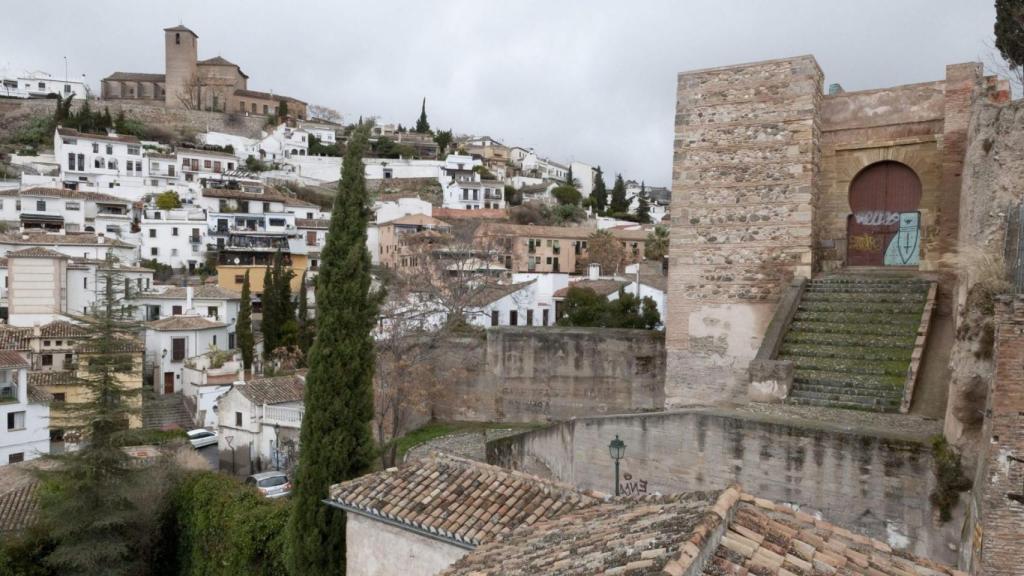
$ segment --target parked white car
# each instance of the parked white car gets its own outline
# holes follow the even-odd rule
[[[217,433],[204,429],[195,429],[187,432],[191,445],[197,449],[212,445],[218,445],[218,437]]]
[[[287,475],[284,472],[274,471],[251,474],[246,480],[246,484],[255,486],[262,495],[268,498],[276,498],[289,495],[292,487]]]

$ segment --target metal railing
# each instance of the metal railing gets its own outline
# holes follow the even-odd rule
[[[300,427],[304,413],[304,408],[296,408],[263,404],[262,406],[261,421],[266,424],[280,424],[284,426]]]

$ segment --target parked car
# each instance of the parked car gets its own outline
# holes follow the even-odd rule
[[[268,498],[276,498],[289,495],[292,487],[287,475],[284,472],[274,471],[251,474],[246,480],[246,484],[255,486],[262,495]]]
[[[204,429],[196,429],[187,432],[189,440],[192,446],[197,449],[208,446],[218,444],[218,435],[214,432]]]

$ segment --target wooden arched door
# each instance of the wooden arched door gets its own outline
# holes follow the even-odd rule
[[[852,212],[848,219],[847,232],[847,265],[852,266],[917,266],[919,262],[920,244],[920,218],[919,207],[922,194],[920,181],[915,172],[904,164],[892,161],[885,161],[868,166],[856,176],[850,186],[849,201]]]

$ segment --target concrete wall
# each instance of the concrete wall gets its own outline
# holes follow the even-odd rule
[[[611,492],[614,488],[613,463],[608,454],[608,443],[617,435],[628,445],[621,466],[621,485],[625,494],[634,495],[718,489],[737,481],[751,494],[782,503],[792,503],[812,513],[819,512],[830,521],[878,538],[897,548],[909,547],[910,552],[939,561],[955,564],[955,547],[962,525],[958,517],[943,525],[937,524],[928,496],[934,485],[931,451],[916,439],[860,434],[822,425],[813,427],[788,424],[722,410],[696,409],[656,414],[587,418],[566,422],[488,443],[488,462],[558,479],[584,488]]]
[[[662,335],[656,331],[542,327],[488,328],[486,340],[470,338],[450,339],[441,344],[444,352],[435,358],[438,366],[463,366],[462,371],[448,371],[442,392],[433,406],[433,418],[448,421],[477,421],[540,422],[591,415],[661,409],[663,405],[664,352]]]
[[[667,361],[666,395],[669,406],[736,400],[745,396],[748,362],[754,357],[780,291],[795,276],[810,276],[812,264],[814,190],[818,167],[818,122],[823,74],[812,56],[800,57],[683,73],[679,75],[673,182],[671,261],[666,329]]]
[[[465,555],[469,550],[411,532],[359,514],[346,513],[346,575],[351,576],[434,576]]]

